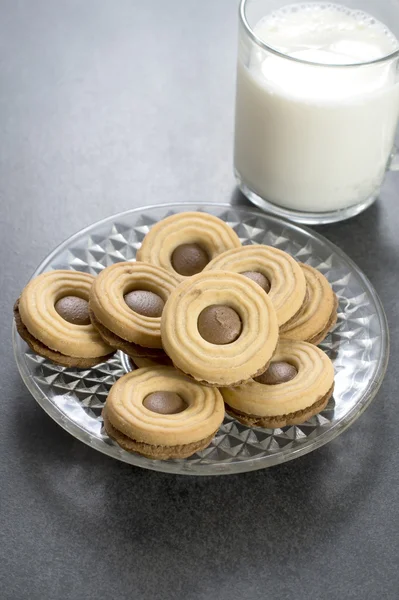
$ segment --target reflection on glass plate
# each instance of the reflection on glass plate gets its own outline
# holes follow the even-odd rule
[[[119,261],[133,259],[144,237],[153,224],[169,215],[187,210],[202,210],[222,218],[236,231],[244,244],[259,243],[272,245],[288,252],[300,261],[314,266],[327,276],[339,299],[339,311],[337,325],[321,346],[333,360],[336,374],[334,395],[325,410],[302,425],[272,430],[245,427],[228,416],[210,446],[192,457],[184,460],[155,461],[124,451],[108,438],[102,427],[101,410],[111,386],[129,367],[128,359],[120,354],[100,366],[85,370],[63,368],[35,355],[19,337],[14,326],[13,336],[16,361],[25,383],[38,402],[53,419],[78,439],[115,458],[145,468],[173,473],[203,475],[236,473],[263,468],[289,460],[309,452],[333,439],[356,419],[373,399],[385,373],[388,357],[388,334],[385,316],[378,296],[364,275],[342,251],[319,235],[277,218],[248,209],[221,205],[192,205],[176,204],[146,207],[110,217],[81,231],[62,244],[40,265],[35,274],[54,269],[73,269],[96,274],[105,267]]]

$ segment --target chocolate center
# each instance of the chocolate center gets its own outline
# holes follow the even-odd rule
[[[298,372],[296,368],[292,365],[288,363],[283,361],[278,362],[272,362],[267,370],[260,376],[255,378],[255,382],[256,381],[263,384],[272,385],[280,384],[294,379]]]
[[[240,335],[242,328],[242,322],[237,312],[228,306],[224,305],[211,305],[203,310],[200,314],[198,320],[198,331],[203,338],[210,343],[218,345],[230,344],[236,340]]]
[[[256,271],[246,271],[241,273],[243,275],[252,280],[268,293],[270,290],[271,285],[269,280],[261,273]]]
[[[134,290],[124,296],[124,300],[131,310],[141,315],[155,318],[161,316],[165,303],[159,295],[150,291],[144,290]]]
[[[209,262],[209,257],[205,249],[195,243],[187,243],[179,246],[175,249],[171,257],[171,263],[175,271],[179,274],[185,276],[191,276],[202,271]]]
[[[54,307],[57,313],[67,322],[78,325],[87,325],[91,323],[89,316],[88,305],[88,301],[85,300],[76,296],[65,296],[56,302]]]
[[[150,411],[161,414],[175,414],[184,411],[187,407],[187,403],[183,400],[181,396],[174,392],[168,391],[158,391],[147,395],[143,401],[143,405]]]

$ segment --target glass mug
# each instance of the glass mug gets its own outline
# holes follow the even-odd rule
[[[399,170],[399,162],[393,152],[399,114],[399,6],[399,0],[344,0],[347,10],[331,3],[301,3],[280,11],[288,3],[283,0],[242,0],[240,4],[234,162],[235,173],[240,190],[255,204],[265,210],[301,223],[318,224],[343,220],[359,213],[371,205],[378,196],[387,169]],[[313,21],[313,47],[300,44],[301,30]],[[329,39],[331,26],[350,30],[343,41]],[[366,49],[365,59],[350,57],[353,48],[360,54]],[[261,40],[268,38],[280,42],[272,46]],[[336,54],[331,55],[330,48],[335,48]],[[367,20],[365,13],[374,17]]]

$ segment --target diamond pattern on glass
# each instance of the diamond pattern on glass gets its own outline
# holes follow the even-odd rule
[[[288,252],[301,262],[308,263],[322,271],[331,283],[339,299],[338,323],[321,346],[333,360],[336,374],[334,397],[323,412],[302,425],[272,430],[245,427],[228,416],[210,446],[201,452],[185,460],[154,461],[124,451],[108,438],[102,427],[101,411],[110,387],[129,367],[128,361],[119,353],[106,363],[91,369],[81,370],[63,368],[33,354],[19,336],[14,335],[16,358],[24,380],[33,394],[54,419],[74,435],[104,452],[127,462],[151,469],[182,473],[211,474],[245,471],[272,465],[308,452],[333,438],[370,402],[382,379],[387,357],[387,338],[384,315],[378,299],[370,285],[344,255],[332,247],[321,237],[267,215],[262,215],[251,210],[215,205],[194,207],[181,205],[175,207],[161,206],[125,213],[96,224],[65,242],[39,269],[37,273],[53,269],[68,268],[96,274],[108,265],[125,260],[133,260],[144,237],[154,223],[171,214],[185,210],[205,210],[222,218],[237,232],[243,244],[270,244]]]

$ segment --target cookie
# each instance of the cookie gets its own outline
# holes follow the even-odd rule
[[[258,426],[268,428],[279,428],[284,426],[301,424],[324,409],[333,393],[334,383],[334,369],[331,361],[325,353],[314,345],[306,342],[280,339],[276,352],[268,368],[262,375],[247,383],[235,388],[222,388],[221,392],[225,401],[226,411],[242,423],[248,426]]]
[[[167,355],[163,352],[157,356],[149,357],[141,356],[137,356],[131,357],[131,359],[137,368],[151,367],[166,366],[173,366],[171,359]]]
[[[224,402],[218,389],[202,386],[178,372],[172,367],[144,368],[136,370],[123,376],[112,386],[103,410],[104,427],[109,436],[127,451],[136,452],[153,459],[185,458],[208,446],[224,419]]]
[[[268,295],[276,311],[279,327],[290,320],[301,308],[305,300],[306,288],[306,282],[304,274],[299,265],[290,255],[283,251],[273,247],[264,245],[250,245],[230,250],[222,254],[213,260],[207,265],[205,270],[224,270],[242,274],[256,282]]]
[[[256,283],[244,276],[236,273],[210,270],[196,275],[180,284],[172,293],[164,308],[161,325],[162,341],[164,349],[176,367],[196,380],[213,386],[230,386],[237,385],[264,371],[273,355],[278,340],[278,327],[276,314],[270,299],[264,290]]]
[[[313,344],[317,345],[324,339],[335,324],[337,320],[337,316],[338,300],[329,283],[325,276],[316,269],[306,264],[299,264],[305,276],[307,285],[307,295],[302,310],[292,319],[280,328],[280,333],[284,338],[302,341],[307,341]]]
[[[163,350],[158,348],[148,348],[123,339],[108,329],[98,320],[89,306],[89,314],[91,321],[105,342],[115,349],[117,349],[123,352],[129,356],[134,360],[139,359],[152,359],[157,361],[166,355]]]
[[[89,312],[92,322],[107,343],[133,357],[137,356],[142,357],[155,358],[163,356],[160,326],[163,308],[170,294],[179,282],[174,275],[159,267],[143,262],[121,262],[108,267],[97,276],[90,293]]]
[[[144,239],[142,245],[137,254],[137,261],[146,261],[167,270],[172,273],[181,281],[202,271],[209,262],[217,256],[229,249],[241,247],[241,243],[236,233],[222,220],[212,215],[200,212],[185,212],[168,217],[153,226]]]
[[[28,283],[14,307],[14,314],[16,326],[19,334],[35,353],[65,367],[89,368],[106,360],[114,354],[115,350],[104,341],[90,321],[88,309],[89,291],[96,277],[87,273],[68,270],[55,270],[40,275]]]

